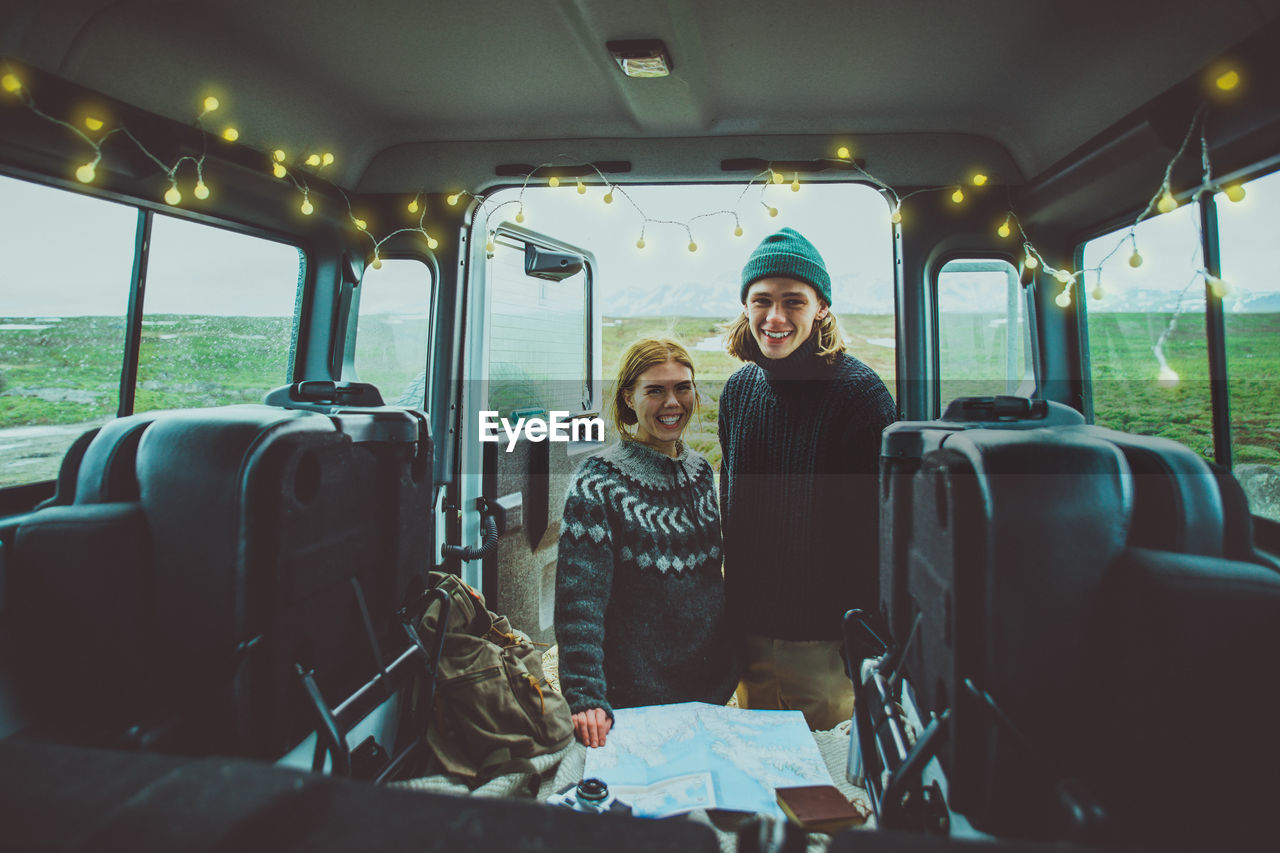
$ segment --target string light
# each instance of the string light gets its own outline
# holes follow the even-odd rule
[[[234,142],[238,140],[239,136],[239,131],[234,127],[229,126],[224,129],[222,134],[223,138],[230,142]]]
[[[309,199],[309,190],[303,187],[303,199],[300,205],[300,211],[305,215],[310,216],[314,211],[314,206]]]
[[[208,188],[202,180],[199,180],[193,189],[193,196],[199,200],[206,200],[210,197],[210,192]]]
[[[1219,277],[1211,275],[1206,275],[1206,282],[1210,291],[1216,298],[1221,299],[1228,295],[1231,291],[1230,285],[1225,281]]]
[[[1240,76],[1238,72],[1234,70],[1229,70],[1215,78],[1215,83],[1218,89],[1224,91],[1229,91],[1234,89],[1240,83]]]
[[[637,249],[644,249],[646,245],[646,242],[642,235],[642,237],[638,238],[635,244]]]
[[[209,96],[204,99],[203,103],[204,113],[207,113],[215,111],[219,109],[220,103],[217,97]]]
[[[14,73],[6,73],[0,80],[0,84],[7,93],[15,94],[22,90],[23,86],[21,80]]]
[[[602,199],[605,204],[613,204],[614,198],[611,187],[610,191],[606,192]]]
[[[1006,216],[1004,221],[997,229],[997,235],[1002,238],[1006,238],[1010,237],[1012,232],[1010,226],[1010,221],[1012,214]]]
[[[845,146],[840,146],[837,150],[836,155],[838,159],[845,160],[849,160],[851,157],[851,152],[849,148]]]
[[[1101,301],[1104,296],[1104,292],[1102,284],[1101,275],[1099,275],[1094,288],[1090,295],[1094,300]]]
[[[1056,305],[1061,308],[1068,308],[1071,304],[1071,296],[1070,294],[1072,285],[1069,282],[1055,299]]]
[[[522,223],[525,221],[524,210],[523,206],[521,206],[515,217],[515,221],[518,223]]]
[[[489,230],[485,246],[486,252],[492,255],[496,248],[494,237],[494,232],[490,231]]]
[[[273,174],[276,178],[281,179],[285,178],[287,174],[287,171],[284,166],[279,163],[275,163],[272,167]]]
[[[449,195],[446,199],[446,201],[449,206],[455,206],[459,203],[460,195],[456,193]]]
[[[321,162],[322,166],[327,166],[331,165],[335,162],[335,158],[333,154],[329,152],[322,153]]]
[[[740,237],[743,236],[744,231],[740,224],[736,224],[732,234],[736,237]]]
[[[272,158],[278,163],[283,163],[286,158],[286,154],[284,150],[277,148],[272,153]]]
[[[560,183],[560,179],[556,176],[552,175],[548,180],[548,184],[551,188],[555,188],[559,187]]]
[[[951,201],[956,204],[959,204],[963,202],[965,197],[962,188],[957,187],[951,195]]]
[[[899,203],[893,210],[890,216],[890,220],[893,225],[899,225],[902,221],[901,207]]]
[[[1166,364],[1160,367],[1156,385],[1167,388],[1175,387],[1179,383],[1180,379],[1179,374]]]
[[[93,116],[86,116],[84,119],[84,123],[87,129],[94,132],[101,130],[104,126],[103,120]]]
[[[1237,203],[1243,200],[1247,194],[1242,184],[1238,183],[1234,183],[1224,187],[1224,193],[1231,202]]]
[[[367,231],[367,223],[365,220],[358,218],[354,219],[354,223],[357,229],[361,231]]]
[[[180,203],[182,196],[175,181],[165,193],[163,198],[167,204],[175,206]]]
[[[768,215],[772,218],[773,217],[777,217],[779,212],[776,207],[767,206]]]
[[[698,248],[697,243],[691,240],[688,245],[688,252],[692,253],[696,252]]]
[[[578,178],[576,185],[576,190],[579,195],[585,195],[587,190],[586,186],[582,180]]]
[[[1074,278],[1071,272],[1065,269],[1058,269],[1054,272],[1054,276],[1057,281],[1061,283],[1070,283]]]
[[[407,211],[411,214],[417,213],[420,208],[417,195],[406,206]]]
[[[376,256],[372,259],[371,266],[374,270],[378,270],[382,268],[383,264],[381,258],[375,255]]]
[[[792,192],[798,192],[800,189],[800,185],[798,173],[797,172],[790,186]]]
[[[784,182],[784,178],[782,174],[778,172],[771,170],[771,179],[772,183],[776,184],[780,184]]]
[[[1039,261],[1035,254],[1033,254],[1029,243],[1026,247],[1026,254],[1023,262],[1023,266],[1028,269],[1035,270],[1039,265]]]
[[[1166,183],[1157,203],[1157,208],[1160,213],[1166,214],[1176,209],[1177,203],[1172,193],[1168,184]]]
[[[972,180],[973,185],[978,186],[984,186],[989,180],[988,176],[980,172],[973,175]]]
[[[305,160],[306,165],[316,167],[321,165],[321,157],[317,154],[308,155]]]

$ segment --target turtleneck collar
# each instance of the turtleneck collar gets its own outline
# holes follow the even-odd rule
[[[781,359],[770,359],[761,354],[757,346],[753,362],[761,367],[769,381],[823,378],[831,372],[831,365],[817,354],[819,339],[818,329],[814,328],[806,340],[792,353]]]

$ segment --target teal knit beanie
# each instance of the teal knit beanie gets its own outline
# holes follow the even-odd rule
[[[765,238],[753,252],[743,269],[740,301],[745,303],[750,285],[760,279],[770,277],[784,277],[803,281],[813,286],[827,305],[832,303],[830,278],[820,253],[807,239],[792,228],[786,227]]]

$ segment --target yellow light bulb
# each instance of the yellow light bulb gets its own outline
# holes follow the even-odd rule
[[[371,262],[371,266],[374,270],[378,270],[382,268],[382,260],[376,256]]]
[[[1157,203],[1157,208],[1160,213],[1169,213],[1177,207],[1177,203],[1168,187],[1166,187],[1160,197]]]
[[[997,234],[1002,238],[1008,238],[1011,234],[1011,230],[1007,221],[1000,225],[997,230]]]
[[[615,200],[611,191],[606,193],[603,197],[603,202],[606,204],[611,204]]]
[[[281,164],[277,163],[272,166],[273,175],[277,178],[284,178],[287,173],[285,168]]]
[[[170,205],[176,205],[181,201],[182,195],[176,186],[171,186],[165,193],[163,198],[165,202]]]
[[[86,163],[78,168],[75,173],[76,178],[83,183],[90,183],[95,179],[96,173],[96,169],[94,163]]]
[[[951,194],[951,199],[954,203],[959,204],[964,201],[964,194],[962,189],[958,188]]]
[[[986,184],[988,180],[988,176],[982,173],[977,173],[973,175],[972,180],[973,185],[978,186],[982,186]]]
[[[429,249],[434,250],[439,246],[438,240],[432,237],[428,236],[427,241]]]
[[[1129,266],[1136,269],[1142,265],[1143,259],[1136,247],[1128,260]]]
[[[334,154],[326,152],[322,156],[321,161],[324,166],[332,165],[335,160]]]
[[[585,194],[587,190],[586,185],[580,180],[578,180],[576,185],[577,193],[581,195]]]
[[[800,183],[797,178],[792,181],[790,188],[792,192],[798,192],[800,189]]]
[[[234,142],[238,140],[239,136],[239,132],[236,128],[228,126],[230,127],[225,128],[222,135],[227,141]]]
[[[1065,290],[1056,297],[1055,302],[1060,308],[1066,308],[1070,306],[1071,300],[1069,293]]]
[[[691,241],[688,245],[688,251],[692,253],[697,251],[698,247],[696,242]]]
[[[557,188],[560,184],[560,179],[556,176],[551,176],[548,180],[548,185],[552,188]]]
[[[1056,280],[1061,283],[1066,283],[1072,280],[1073,276],[1068,270],[1062,269],[1058,269],[1054,274]]]
[[[1101,301],[1104,296],[1104,292],[1100,281],[1095,287],[1090,296],[1095,300]]]
[[[485,246],[486,252],[491,253],[495,251],[496,245],[491,235],[490,235],[486,242]]]
[[[1210,290],[1216,298],[1221,299],[1228,295],[1231,291],[1230,285],[1221,278],[1211,276],[1206,280]]]
[[[413,213],[417,213],[420,208],[419,204],[416,198],[408,202],[407,208],[408,212]]]
[[[193,190],[193,194],[197,199],[202,200],[208,199],[210,192],[208,188],[202,181],[198,181]]]
[[[783,183],[784,179],[783,174],[776,172],[771,172],[771,179],[774,184],[779,184]]]
[[[1215,81],[1217,88],[1223,91],[1228,91],[1233,89],[1240,83],[1240,76],[1238,72],[1234,70],[1230,70],[1218,76]]]
[[[778,209],[775,207],[768,207],[768,215],[771,217],[776,217],[778,214]]]
[[[282,163],[286,158],[286,153],[281,149],[276,149],[271,153],[274,160]]]
[[[1039,265],[1039,260],[1035,255],[1028,252],[1024,260],[1024,267],[1031,269],[1036,269]]]
[[[300,211],[305,215],[311,215],[314,211],[314,205],[305,197],[300,206]]]
[[[837,150],[837,158],[842,159],[850,159],[851,155],[851,152],[849,148],[845,146],[840,146]]]
[[[526,220],[522,210],[518,211],[515,217],[515,221],[518,223],[522,223]]]
[[[646,241],[642,238],[639,238],[635,244],[638,249],[644,249],[646,245]]]
[[[315,154],[311,154],[306,158],[305,163],[308,165],[313,167],[321,165],[321,159],[319,155]]]
[[[735,237],[741,237],[744,233],[743,229],[740,225],[736,225],[734,229],[733,233]]]
[[[1167,365],[1160,368],[1157,380],[1157,385],[1163,387],[1173,387],[1177,385],[1180,379],[1179,374]]]
[[[1235,202],[1240,202],[1245,198],[1246,192],[1242,184],[1237,183],[1229,185],[1225,189],[1225,194],[1230,201]]]
[[[220,105],[219,100],[213,96],[207,96],[203,102],[203,107],[206,112],[216,111]]]
[[[16,93],[22,89],[22,82],[15,74],[7,73],[0,80],[0,85],[2,85],[4,90],[10,93]]]
[[[359,218],[355,218],[354,223],[358,230],[365,231],[367,230],[367,224],[365,220]]]
[[[84,125],[91,131],[96,131],[101,130],[105,123],[101,119],[91,116],[89,116],[84,118]]]
[[[459,201],[459,194],[450,194],[446,200],[448,205],[452,206],[456,206]]]
[[[896,208],[892,212],[890,218],[892,224],[900,224],[902,220],[902,215],[900,209]]]

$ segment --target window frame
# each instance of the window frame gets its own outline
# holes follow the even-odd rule
[[[0,164],[0,177],[26,182],[55,192],[67,192],[130,208],[136,212],[133,258],[126,304],[122,313],[125,333],[120,343],[121,363],[119,397],[116,419],[134,414],[143,320],[146,316],[145,305],[147,270],[155,214],[160,213],[207,227],[219,229],[284,245],[298,252],[300,266],[296,283],[289,354],[282,378],[285,383],[294,380],[307,284],[314,265],[313,253],[295,236],[249,226],[203,213],[193,213],[183,208],[163,206],[153,202],[66,181]],[[52,493],[54,478],[0,487],[0,514],[7,505],[24,510],[31,495],[37,500]]]
[[[1223,298],[1214,294],[1206,281],[1204,285],[1206,346],[1210,391],[1210,413],[1215,464],[1232,471],[1232,431]],[[1221,257],[1216,198],[1219,190],[1198,192],[1187,204],[1196,203],[1200,226],[1201,252],[1205,272],[1218,278],[1221,274]],[[1092,357],[1088,329],[1087,300],[1073,300],[1080,344],[1082,376],[1087,384],[1085,415],[1089,423],[1094,423]],[[1256,540],[1269,550],[1280,551],[1280,522],[1252,513]],[[1076,243],[1074,262],[1077,269],[1083,268],[1085,243],[1123,230],[1133,222],[1131,218],[1115,218]],[[1280,164],[1269,162],[1265,167],[1218,179],[1215,184],[1222,187],[1229,183],[1248,183],[1280,170]]]

